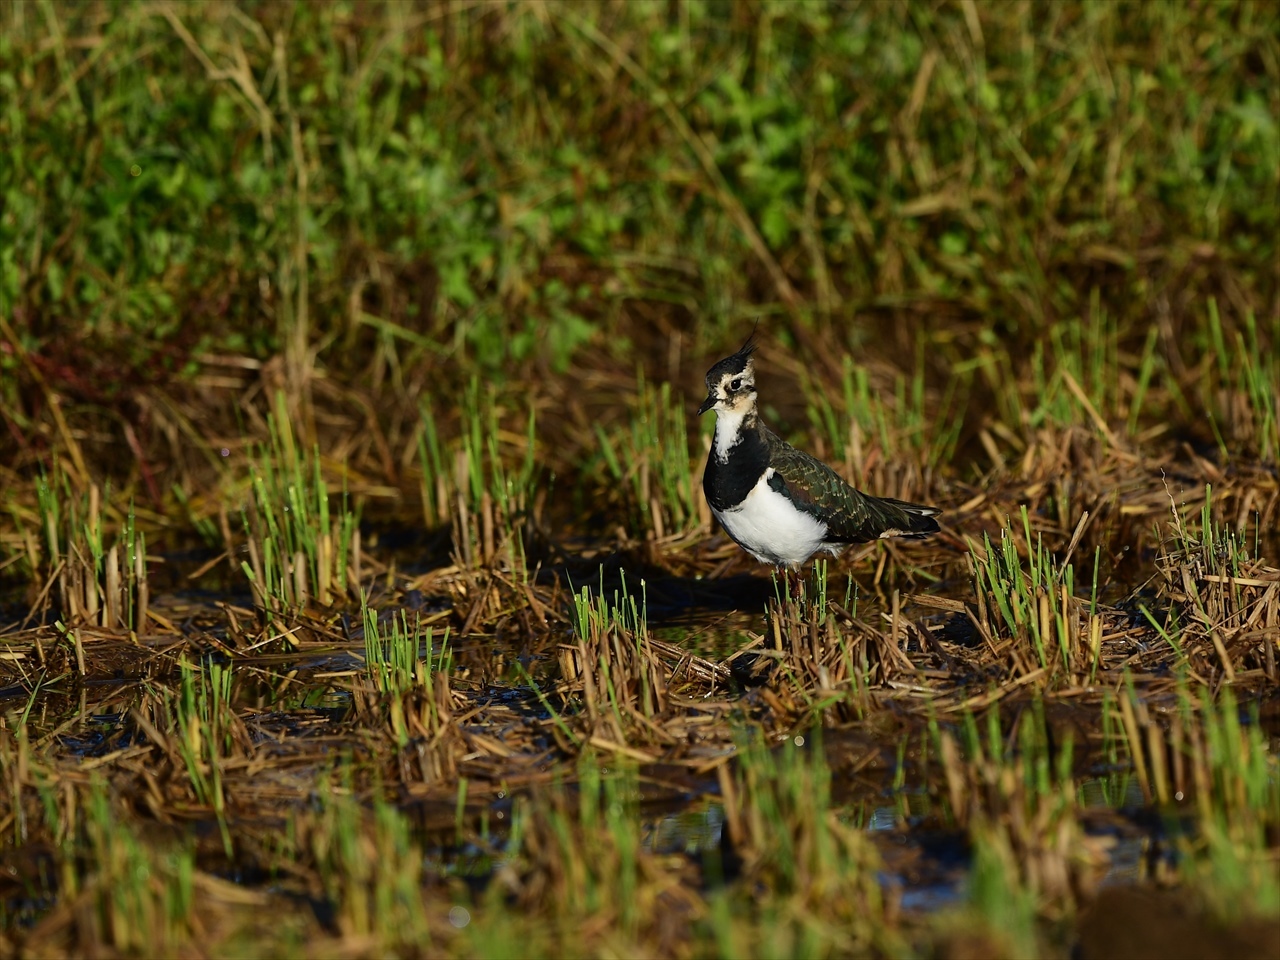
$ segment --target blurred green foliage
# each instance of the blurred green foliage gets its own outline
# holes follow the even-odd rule
[[[443,351],[491,370],[533,356],[562,369],[591,337],[623,350],[642,323],[664,316],[717,341],[753,314],[788,313],[793,323],[860,325],[852,344],[890,335],[902,317],[923,332],[975,323],[982,338],[1031,343],[1056,321],[1088,316],[1094,290],[1135,352],[1157,319],[1189,350],[1211,348],[1204,304],[1212,296],[1275,327],[1280,145],[1280,16],[1273,4],[653,2],[510,4],[41,3],[7,5],[0,14],[0,297],[28,349],[72,357],[94,351],[172,373],[204,349],[268,356],[300,329],[329,365],[358,362],[388,329],[426,362]]]

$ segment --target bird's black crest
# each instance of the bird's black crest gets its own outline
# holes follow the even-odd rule
[[[744,371],[748,362],[758,345],[755,328],[752,333],[736,353],[717,362],[708,372],[706,379],[709,387],[715,385],[725,374],[738,374]]]

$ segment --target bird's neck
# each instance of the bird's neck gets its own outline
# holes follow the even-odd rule
[[[738,445],[746,434],[757,432],[760,428],[756,407],[753,404],[740,410],[718,410],[713,442],[714,455],[721,462],[727,462],[733,449]]]

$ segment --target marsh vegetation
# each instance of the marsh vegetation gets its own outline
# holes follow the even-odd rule
[[[1271,957],[1280,934],[1280,286],[1280,16],[1270,4],[672,3],[16,4],[0,9],[0,490],[0,955],[1133,956],[1136,950]],[[699,485],[711,424],[694,419],[706,367],[740,343],[760,317],[760,395],[772,426],[870,492],[943,507],[942,534],[926,542],[873,544],[813,567],[800,587],[776,580],[714,527]]]

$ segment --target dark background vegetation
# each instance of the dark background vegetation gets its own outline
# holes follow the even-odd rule
[[[563,471],[591,463],[592,420],[610,418],[633,388],[636,364],[695,401],[703,370],[760,322],[779,380],[767,394],[788,427],[804,425],[786,380],[805,368],[832,384],[844,355],[922,378],[924,419],[938,418],[948,383],[966,443],[997,419],[1017,434],[1031,428],[1058,365],[1070,364],[1103,418],[1139,429],[1173,420],[1175,436],[1221,452],[1276,453],[1260,424],[1237,424],[1216,398],[1237,383],[1241,349],[1266,359],[1277,349],[1280,134],[1280,16],[1272,3],[673,3],[7,4],[0,33],[0,304],[3,308],[0,459],[23,472],[78,443],[88,471],[163,498],[170,482],[195,483],[217,460],[200,451],[254,427],[242,407],[286,386],[307,436],[372,424],[371,439],[352,456],[393,482],[424,396],[442,413],[471,377],[546,394],[554,413],[541,419]],[[980,448],[962,445],[952,470],[971,477]]]

